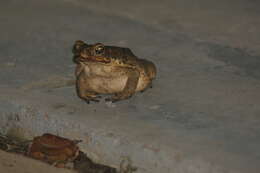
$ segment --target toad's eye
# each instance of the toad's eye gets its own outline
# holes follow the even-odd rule
[[[99,55],[103,54],[104,50],[104,46],[100,44],[101,45],[97,45],[95,48],[95,55]]]

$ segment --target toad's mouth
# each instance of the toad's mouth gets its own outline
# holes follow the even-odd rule
[[[104,57],[100,56],[84,56],[86,57],[83,56],[79,58],[80,62],[93,62],[106,63],[110,63],[111,61],[111,59],[109,58]]]

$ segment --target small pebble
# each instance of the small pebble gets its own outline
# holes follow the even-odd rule
[[[111,101],[107,101],[106,103],[107,107],[112,108],[116,107],[116,104],[112,103]]]
[[[154,110],[156,110],[160,108],[160,105],[152,105],[154,106],[150,106],[149,109]]]

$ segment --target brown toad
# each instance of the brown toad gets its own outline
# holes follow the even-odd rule
[[[98,101],[98,94],[115,94],[110,98],[105,100],[114,102],[120,100],[126,99],[130,97],[135,93],[139,91],[143,91],[147,88],[152,86],[152,81],[156,75],[156,69],[155,65],[151,62],[146,60],[137,58],[130,49],[112,46],[105,46],[101,43],[91,44],[87,44],[82,41],[76,41],[73,48],[74,57],[74,61],[77,65],[75,73],[76,77],[76,87],[78,96],[88,102],[93,101]]]

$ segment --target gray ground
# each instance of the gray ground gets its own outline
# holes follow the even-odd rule
[[[101,1],[74,0],[54,1],[18,1],[0,1],[0,116],[1,132],[22,136],[28,138],[48,132],[85,141],[80,145],[95,161],[117,166],[124,155],[130,157],[138,168],[138,172],[191,173],[260,173],[260,109],[258,105],[260,98],[260,19],[259,2],[253,0],[205,1],[191,2],[187,0],[144,1],[140,2],[136,0],[124,2],[119,0]],[[67,86],[66,81],[72,78],[74,69],[71,50],[73,42],[80,39],[90,43],[98,42],[131,48],[137,56],[151,60],[158,66],[158,75],[153,88],[128,100],[112,104],[103,102],[88,105],[77,97],[73,86]]]

